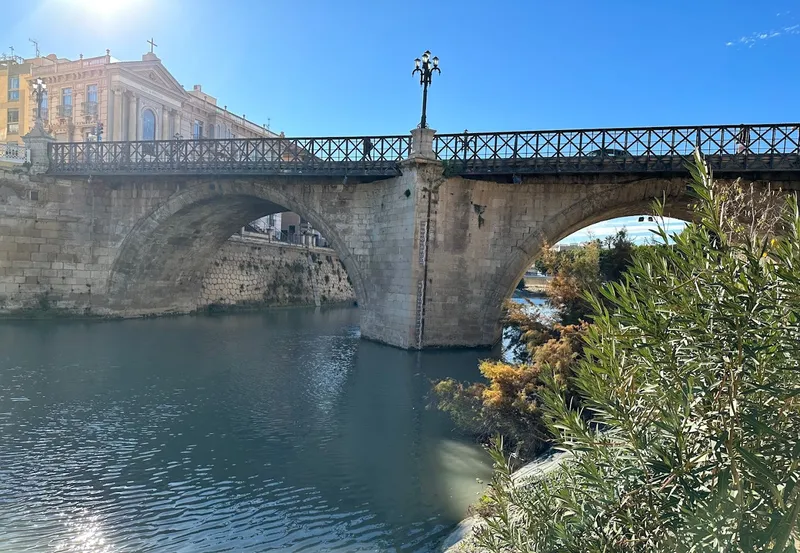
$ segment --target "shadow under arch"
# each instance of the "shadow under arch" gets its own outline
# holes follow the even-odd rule
[[[649,181],[630,183],[626,187],[640,187],[642,194],[596,194],[566,207],[549,218],[536,231],[529,234],[522,245],[515,250],[500,273],[501,277],[494,288],[494,293],[489,296],[485,305],[483,325],[496,326],[496,334],[499,338],[501,327],[500,323],[504,303],[511,297],[517,285],[533,262],[540,254],[545,244],[554,244],[574,233],[595,223],[626,216],[653,215],[654,200],[663,200],[665,217],[689,221],[693,219],[691,208],[692,200],[688,194],[685,183],[681,181],[663,181],[653,179]],[[619,201],[619,196],[628,197],[635,196],[632,201]]]
[[[323,234],[337,253],[351,279],[358,304],[366,306],[369,302],[360,268],[347,247],[344,239],[310,204],[285,192],[285,188],[270,185],[268,181],[231,182],[208,179],[179,191],[148,215],[139,220],[126,236],[112,265],[107,287],[110,309],[132,315],[187,312],[196,308],[203,278],[216,253],[228,238],[249,222],[264,216],[289,210],[299,214]]]

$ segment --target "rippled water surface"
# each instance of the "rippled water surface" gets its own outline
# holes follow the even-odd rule
[[[247,315],[98,322],[0,322],[0,551],[65,552],[350,551],[431,551],[460,518],[481,488],[476,479],[489,477],[489,463],[481,450],[455,432],[445,415],[425,409],[431,379],[449,376],[477,379],[476,361],[488,353],[463,351],[412,353],[359,340],[357,309],[294,309]]]

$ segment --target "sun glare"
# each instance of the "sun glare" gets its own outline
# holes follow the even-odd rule
[[[107,17],[114,16],[134,6],[138,0],[67,0],[67,3],[73,8],[81,9],[87,12],[98,16]]]

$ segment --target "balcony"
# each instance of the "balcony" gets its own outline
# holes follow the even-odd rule
[[[88,101],[82,103],[82,109],[84,117],[97,117],[98,113],[98,102],[94,101]]]
[[[70,103],[65,105],[60,105],[57,110],[59,118],[71,118],[73,115],[73,107]]]
[[[3,162],[17,164],[22,164],[26,162],[30,162],[30,153],[24,144],[8,143],[6,144],[0,144],[0,162]]]

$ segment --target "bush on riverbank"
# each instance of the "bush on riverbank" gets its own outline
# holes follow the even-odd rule
[[[503,434],[522,457],[531,457],[548,448],[551,436],[542,418],[540,395],[543,385],[542,374],[545,369],[568,389],[575,363],[582,356],[583,342],[582,337],[589,325],[583,324],[577,325],[547,327],[536,324],[526,333],[529,351],[526,363],[510,364],[501,361],[485,360],[480,363],[480,371],[488,382],[465,385],[452,379],[441,380],[434,387],[438,408],[448,413],[459,427],[485,440],[498,433]]]
[[[562,448],[575,456],[563,469],[534,485],[513,488],[507,462],[495,451],[498,469],[489,494],[496,515],[487,517],[478,541],[488,552],[598,552],[603,551],[690,552],[796,552],[800,506],[800,228],[800,214],[793,199],[777,218],[774,197],[753,196],[740,186],[715,186],[699,159],[694,186],[698,221],[673,238],[673,247],[638,251],[623,281],[608,285],[591,301],[595,322],[585,334],[586,358],[574,365],[574,384],[584,403],[576,409],[555,366],[539,367],[547,384],[538,390],[543,420]],[[660,240],[667,242],[666,230],[659,229]]]
[[[505,436],[505,444],[525,458],[530,458],[548,447],[552,437],[541,418],[540,392],[543,386],[542,371],[545,366],[554,367],[567,392],[577,401],[577,391],[570,388],[573,366],[583,355],[582,337],[588,327],[584,321],[592,309],[586,294],[597,292],[607,277],[620,278],[628,264],[634,248],[625,231],[621,231],[615,236],[610,238],[601,254],[600,241],[593,241],[581,248],[558,252],[545,247],[541,265],[553,277],[547,288],[547,296],[563,325],[548,322],[530,305],[507,302],[503,321],[504,337],[508,343],[508,353],[515,362],[483,361],[479,369],[488,382],[468,385],[449,379],[437,383],[433,389],[438,408],[450,414],[459,427],[485,442],[496,433]]]

